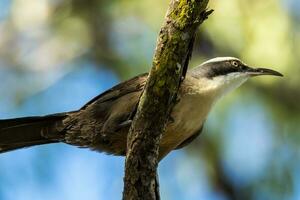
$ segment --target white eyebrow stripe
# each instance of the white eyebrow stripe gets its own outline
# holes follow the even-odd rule
[[[218,57],[211,59],[201,64],[203,65],[204,64],[216,62],[228,61],[233,60],[238,60],[238,61],[240,60],[234,57]]]

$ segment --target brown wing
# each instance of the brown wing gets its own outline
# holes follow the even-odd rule
[[[92,104],[97,101],[97,103],[100,103],[111,100],[116,99],[129,93],[140,91],[144,88],[148,75],[148,73],[144,73],[126,81],[122,82],[101,94],[95,97],[83,106],[81,109],[85,109],[88,106]]]

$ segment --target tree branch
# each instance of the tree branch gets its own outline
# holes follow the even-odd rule
[[[212,11],[206,11],[208,0],[171,0],[164,23],[160,31],[153,61],[153,65],[144,90],[139,102],[138,108],[128,135],[124,185],[123,199],[127,200],[144,199],[160,199],[158,186],[157,171],[160,139],[172,108],[175,102],[178,89],[185,75],[191,54],[196,31],[198,27],[207,17]]]

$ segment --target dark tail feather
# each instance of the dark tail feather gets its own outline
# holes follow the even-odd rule
[[[27,117],[21,118],[0,120],[0,153],[2,153],[13,150],[21,148],[44,144],[59,142],[59,140],[63,135],[59,133],[59,128],[62,124],[62,120],[67,116],[67,113],[62,113],[58,114],[51,115],[38,117]]]

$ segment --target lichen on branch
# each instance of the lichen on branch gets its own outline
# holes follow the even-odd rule
[[[128,135],[127,144],[123,199],[127,200],[144,199],[159,199],[157,176],[157,169],[159,158],[159,143],[169,117],[172,108],[175,102],[178,89],[185,75],[192,50],[195,36],[198,27],[207,17],[212,11],[206,11],[208,0],[171,0],[164,22],[159,33],[151,70],[143,93],[140,99],[139,104]]]

